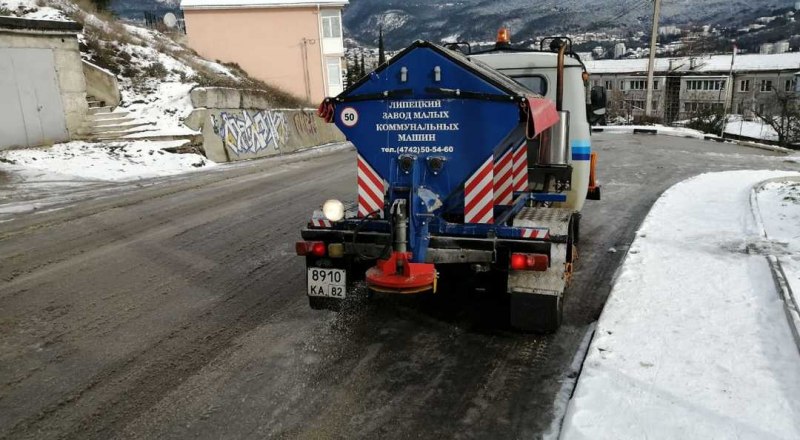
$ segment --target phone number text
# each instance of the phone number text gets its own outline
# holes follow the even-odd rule
[[[382,147],[381,150],[384,153],[400,154],[405,153],[417,154],[440,153],[454,153],[454,147],[450,146],[402,146],[400,147]]]

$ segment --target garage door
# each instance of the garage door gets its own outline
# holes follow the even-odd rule
[[[51,49],[0,48],[0,149],[16,146],[31,146],[61,142],[69,139],[56,73],[53,53]]]

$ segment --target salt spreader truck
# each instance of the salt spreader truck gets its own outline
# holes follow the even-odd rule
[[[560,326],[564,292],[570,280],[578,241],[579,213],[587,197],[599,198],[599,188],[593,182],[585,86],[585,69],[564,40],[557,39],[550,51],[517,51],[501,41],[496,49],[480,54],[468,54],[423,41],[416,42],[339,95],[325,100],[318,111],[321,117],[335,124],[357,148],[357,200],[350,204],[330,199],[314,214],[296,246],[297,254],[305,257],[307,268],[307,292],[311,308],[336,310],[362,280],[370,292],[404,295],[435,291],[456,278],[471,277],[509,299],[509,325],[522,331],[553,332]],[[511,71],[507,75],[492,66]]]

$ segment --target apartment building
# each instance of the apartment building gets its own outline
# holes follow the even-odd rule
[[[181,4],[184,14],[189,46],[206,58],[237,64],[253,77],[275,86],[311,103],[317,103],[328,96],[335,96],[343,91],[343,69],[344,49],[342,23],[342,9],[348,4],[348,0],[182,0]]]
[[[727,107],[731,113],[752,117],[754,111],[763,111],[775,103],[775,92],[792,92],[797,90],[800,73],[800,53],[739,55],[734,58],[730,55],[721,55],[686,58],[657,59],[653,92],[654,99],[652,115],[669,123],[686,119],[702,110]],[[647,91],[647,59],[632,59],[628,60],[602,60],[585,62],[590,73],[590,86],[604,86],[608,92],[610,114],[626,118],[643,116]]]

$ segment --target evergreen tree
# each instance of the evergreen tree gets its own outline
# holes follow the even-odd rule
[[[107,10],[110,5],[111,1],[112,0],[91,0],[91,2],[95,7],[96,9],[100,11]]]
[[[361,77],[365,76],[367,73],[365,66],[365,61],[363,53],[361,56],[360,67],[360,69]]]
[[[350,60],[347,58],[345,58],[345,86],[348,87],[353,84],[352,77],[352,73]]]
[[[379,37],[378,48],[379,52],[378,57],[378,66],[382,65],[386,62],[384,42],[382,27],[379,30]]]
[[[358,58],[357,54],[352,56],[352,60],[347,60],[348,66],[348,70],[347,74],[348,78],[348,86],[352,85],[360,79],[359,71]]]

